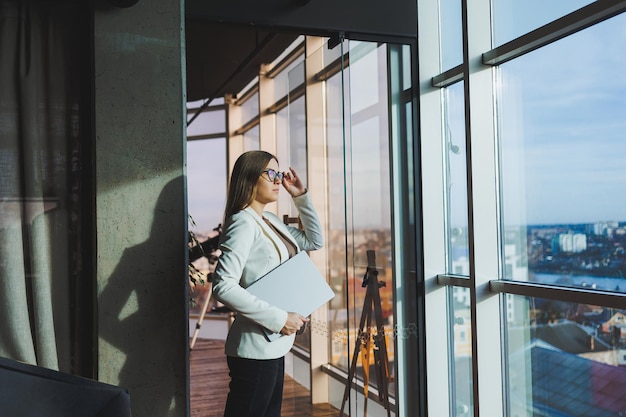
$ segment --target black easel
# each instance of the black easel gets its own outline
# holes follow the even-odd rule
[[[375,254],[374,250],[367,250],[368,265],[363,280],[362,287],[367,288],[359,326],[358,337],[352,359],[341,408],[340,416],[343,416],[344,407],[349,396],[352,383],[355,377],[357,360],[360,352],[363,367],[364,381],[364,396],[365,400],[363,417],[367,417],[367,407],[369,379],[369,365],[370,353],[373,344],[374,363],[378,385],[379,398],[387,411],[387,417],[391,416],[390,403],[388,394],[389,376],[390,376],[386,340],[379,288],[385,286],[385,282],[378,282],[378,273],[375,263]],[[371,332],[372,324],[372,306],[376,325],[375,332]]]

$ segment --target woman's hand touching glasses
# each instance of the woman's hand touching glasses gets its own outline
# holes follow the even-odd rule
[[[295,171],[292,167],[289,167],[289,171],[283,172],[283,177],[282,184],[292,197],[297,197],[305,193],[306,189],[300,178],[297,175]]]

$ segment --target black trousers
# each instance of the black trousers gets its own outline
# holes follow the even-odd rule
[[[231,381],[229,385],[230,391],[227,399],[224,417],[281,417],[281,412],[284,376],[284,357],[268,360],[258,360],[232,357],[228,356],[227,361],[230,373]]]

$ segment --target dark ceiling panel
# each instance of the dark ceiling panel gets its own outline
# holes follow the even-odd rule
[[[252,80],[258,73],[260,64],[271,62],[279,55],[299,36],[294,33],[277,33],[266,30],[258,30],[254,27],[241,25],[228,25],[192,19],[187,19],[186,26],[187,88],[188,101],[219,97],[229,93],[236,94]]]
[[[329,36],[344,32],[347,38],[392,41],[396,39],[403,43],[417,38],[417,9],[415,0],[294,0],[186,0],[187,93],[189,101],[222,96],[227,93],[237,93],[257,74],[260,64],[270,62],[295,40],[298,34]]]
[[[344,32],[349,39],[351,34],[409,38],[413,39],[417,37],[417,0],[262,0],[185,0],[186,17],[201,19],[207,21],[237,23],[276,28],[280,30],[292,30],[315,35]]]

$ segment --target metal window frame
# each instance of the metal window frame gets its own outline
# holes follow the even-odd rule
[[[463,4],[463,16],[464,56],[463,63],[431,78],[430,86],[434,88],[444,88],[462,80],[469,80],[470,71],[480,70],[480,66],[497,66],[615,16],[626,11],[626,1],[597,1],[551,22],[541,27],[502,45],[483,53],[477,66],[469,61],[467,41],[468,29],[467,0]],[[541,283],[495,279],[485,281],[484,276],[480,285],[476,281],[476,269],[470,265],[470,276],[462,276],[451,274],[440,274],[436,276],[435,285],[441,287],[461,287],[470,289],[472,308],[472,322],[476,324],[476,302],[503,294],[498,298],[501,304],[506,294],[540,298],[584,304],[592,304],[621,309],[626,303],[626,294],[595,290],[559,286]],[[471,173],[472,159],[469,154],[467,159],[468,185],[469,235],[474,236],[472,212],[473,208]],[[472,358],[474,387],[473,394],[475,415],[479,415],[484,398],[480,398],[480,392],[476,383],[479,379],[476,358]],[[466,113],[467,148],[471,150],[471,130],[468,120],[469,113]],[[478,352],[477,342],[479,331],[472,325],[473,352]],[[466,112],[470,111],[468,99],[469,85],[465,91]],[[505,391],[503,401],[504,410],[508,409],[508,397]],[[504,366],[502,380],[508,380]],[[470,259],[475,262],[471,247]],[[505,324],[501,323],[500,332]]]
[[[495,279],[489,281],[488,292],[495,294],[510,294],[536,298],[540,298],[582,304],[590,304],[619,309],[623,309],[626,304],[626,293],[620,293],[583,288],[561,286],[536,282],[505,280]],[[450,274],[439,274],[437,277],[437,284],[444,286],[454,286],[468,288],[472,288],[472,282],[468,277]]]
[[[535,50],[589,27],[620,14],[626,11],[626,1],[596,1],[504,44],[482,54],[482,65],[496,66]],[[433,77],[430,84],[434,87],[444,88],[466,77],[462,64]]]
[[[626,1],[596,1],[515,39],[484,53],[482,57],[483,64],[495,66],[511,60],[596,24],[626,11]]]

